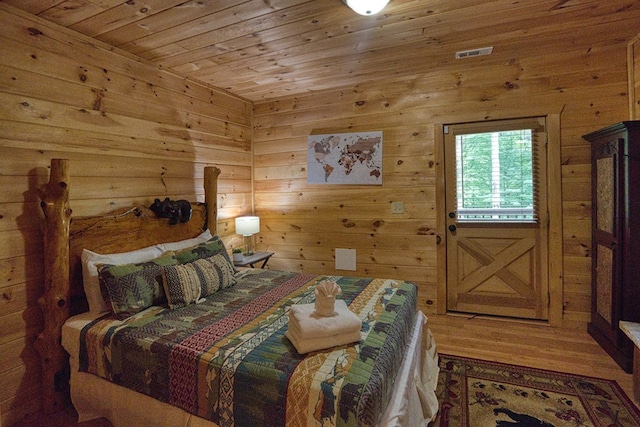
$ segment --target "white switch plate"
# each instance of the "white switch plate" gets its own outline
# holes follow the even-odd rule
[[[400,214],[404,213],[404,206],[403,202],[392,202],[391,205],[391,213],[394,214]]]
[[[335,248],[335,270],[343,270],[356,271],[356,249],[349,249]]]

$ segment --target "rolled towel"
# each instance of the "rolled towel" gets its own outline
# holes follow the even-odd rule
[[[333,316],[321,316],[316,313],[314,304],[295,304],[291,306],[289,313],[289,323],[298,333],[299,338],[319,338],[348,333],[359,332],[361,328],[362,324],[361,320],[349,309],[344,300],[337,300],[335,304]]]
[[[360,331],[351,332],[324,337],[308,338],[301,338],[289,328],[285,333],[285,335],[291,342],[300,354],[305,354],[310,352],[339,346],[359,342],[361,338]]]
[[[341,289],[339,285],[335,282],[330,280],[323,280],[317,284],[314,290],[316,297],[321,296],[336,296],[341,293]]]
[[[316,299],[315,304],[315,312],[320,316],[332,316],[335,312],[335,306],[336,296],[341,293],[341,288],[335,282],[328,280],[324,280],[317,284],[314,291]]]

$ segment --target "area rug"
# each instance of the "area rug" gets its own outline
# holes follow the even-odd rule
[[[501,427],[506,426],[549,427],[579,426],[640,427],[640,412],[629,398],[615,381],[574,375],[551,371],[445,355],[440,355],[440,371],[437,391],[440,407],[437,417],[428,427]]]

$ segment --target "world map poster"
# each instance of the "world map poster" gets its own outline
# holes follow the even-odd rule
[[[374,132],[326,134],[322,135],[312,135],[308,136],[307,182],[322,184],[349,184],[382,185],[382,147],[383,139],[382,130]]]

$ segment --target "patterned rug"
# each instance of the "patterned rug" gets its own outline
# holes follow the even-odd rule
[[[445,355],[440,355],[440,372],[437,392],[440,405],[439,414],[429,427],[502,427],[506,426],[549,427],[607,426],[640,427],[640,412],[615,381],[574,375],[551,371]]]

